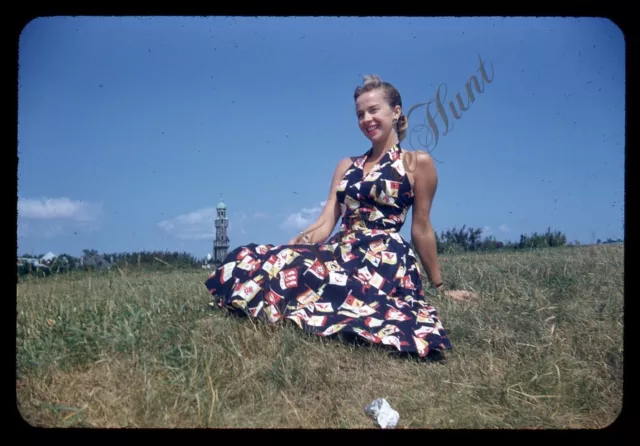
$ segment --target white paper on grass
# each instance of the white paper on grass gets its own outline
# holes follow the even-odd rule
[[[396,426],[399,419],[399,413],[392,408],[384,398],[378,398],[364,408],[365,413],[373,419],[384,429],[389,428],[393,428]]]

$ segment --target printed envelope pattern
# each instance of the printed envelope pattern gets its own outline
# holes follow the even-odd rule
[[[301,329],[322,336],[350,333],[375,344],[387,346],[401,352],[415,353],[424,358],[432,350],[446,350],[452,347],[436,309],[426,301],[416,257],[409,243],[399,234],[415,197],[401,158],[402,149],[397,144],[388,151],[368,175],[364,175],[363,166],[371,150],[357,159],[347,171],[339,184],[337,198],[344,212],[337,233],[325,242],[312,245],[287,245],[249,244],[235,248],[204,283],[214,299],[211,305],[238,314],[274,322],[291,321]]]

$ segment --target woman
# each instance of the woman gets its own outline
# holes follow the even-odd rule
[[[437,186],[437,176],[432,159],[427,153],[408,154],[399,147],[409,123],[403,114],[400,94],[393,86],[375,76],[366,76],[363,86],[357,88],[354,97],[359,127],[373,145],[364,155],[342,159],[335,170],[328,199],[318,220],[286,245],[246,245],[234,249],[205,283],[210,293],[216,296],[215,304],[238,313],[275,322],[285,319],[293,321],[303,330],[323,336],[338,334],[354,334],[373,343],[390,345],[402,353],[417,353],[421,358],[432,352],[442,352],[452,347],[435,308],[425,301],[420,272],[414,252],[399,233],[410,207],[414,205],[411,234],[417,252],[430,280],[438,290],[455,300],[466,300],[474,295],[463,291],[445,291],[437,260],[436,241],[429,217],[431,205]],[[340,217],[341,223],[338,233],[329,238]]]

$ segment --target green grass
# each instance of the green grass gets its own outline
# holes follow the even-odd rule
[[[455,349],[441,362],[425,362],[395,358],[379,347],[357,346],[303,334],[294,325],[275,326],[227,317],[207,309],[208,294],[203,284],[208,271],[168,272],[118,272],[27,280],[17,285],[17,387],[19,411],[30,424],[42,426],[135,427],[239,427],[370,428],[376,424],[364,414],[363,407],[378,397],[385,397],[400,414],[399,428],[602,428],[613,422],[621,411],[623,352],[623,246],[548,249],[536,252],[452,255],[440,257],[446,281],[480,293],[478,303],[458,303],[426,294],[439,311]]]

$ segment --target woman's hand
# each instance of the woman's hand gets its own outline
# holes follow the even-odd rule
[[[438,292],[451,299],[458,302],[467,302],[471,300],[480,297],[476,293],[468,291],[462,290],[444,290],[444,283],[439,286],[435,288]]]
[[[302,232],[293,238],[289,240],[288,245],[303,244],[309,244],[312,242],[309,240],[309,236]]]
[[[467,302],[471,300],[475,299],[479,297],[476,293],[468,291],[462,290],[447,290],[442,293],[448,297],[455,301],[462,302]]]

